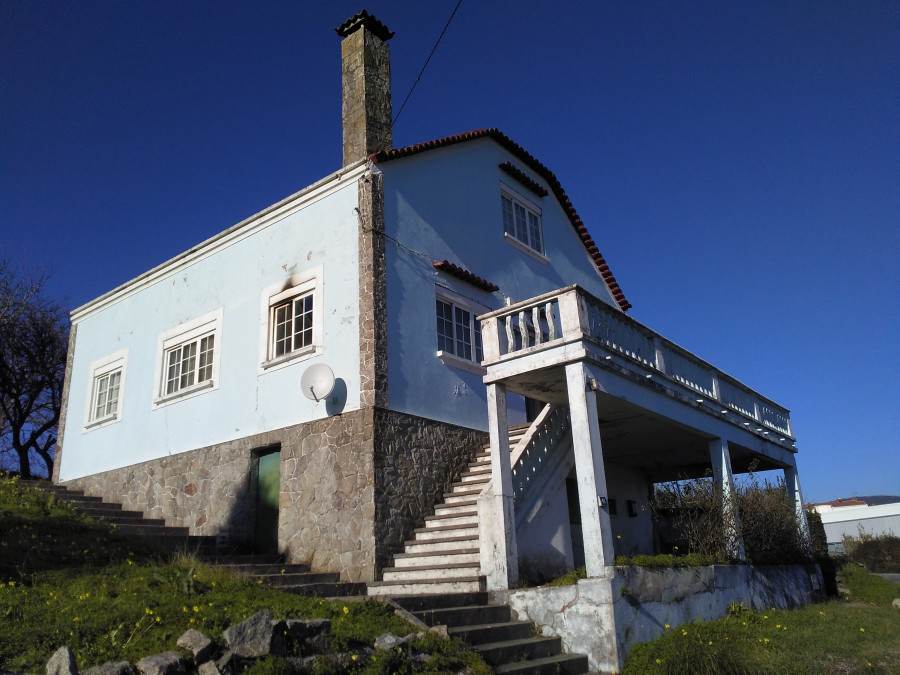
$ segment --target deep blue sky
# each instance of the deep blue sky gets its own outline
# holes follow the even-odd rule
[[[634,307],[631,315],[791,410],[805,499],[822,500],[855,494],[900,493],[900,233],[900,4],[893,2],[464,2],[393,132],[397,147],[481,127],[499,127],[556,173]],[[340,167],[340,40],[332,29],[364,6],[397,33],[391,42],[395,112],[411,86],[457,0],[390,2],[81,1],[0,0],[0,255],[54,273],[48,290],[75,308]]]

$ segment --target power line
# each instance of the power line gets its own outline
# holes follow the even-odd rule
[[[461,4],[462,0],[458,0],[456,6],[450,16],[416,79],[393,120],[391,125],[392,129],[419,81],[445,33]]]

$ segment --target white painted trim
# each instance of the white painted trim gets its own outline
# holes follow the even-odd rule
[[[224,309],[220,308],[165,331],[158,336],[155,369],[155,389],[151,406],[152,410],[198,395],[218,389],[222,344],[222,328]],[[193,341],[210,334],[214,336],[212,374],[210,379],[179,390],[171,394],[165,394],[166,378],[166,369],[165,353],[181,344]]]
[[[347,166],[208,239],[187,251],[154,268],[117,288],[73,310],[69,316],[73,325],[94,315],[106,308],[117,303],[166,278],[179,273],[188,267],[246,238],[296,212],[354,183],[369,170],[368,160],[364,159],[355,164]]]
[[[126,348],[96,360],[90,364],[89,373],[87,403],[85,408],[82,433],[87,433],[120,421],[123,415],[123,410],[128,351],[130,351]],[[96,419],[92,418],[95,402],[95,385],[97,378],[120,369],[119,393],[115,412],[111,415]]]
[[[475,352],[474,333],[474,324],[478,321],[477,317],[485,311],[490,311],[488,307],[473,299],[465,296],[441,284],[435,283],[435,299],[444,301],[454,306],[469,312],[473,326],[472,351]],[[466,359],[460,356],[441,350],[436,350],[436,356],[444,365],[464,370],[471,373],[483,376],[486,374],[486,368],[476,361]],[[484,339],[482,334],[482,353]],[[437,336],[435,332],[435,340]]]

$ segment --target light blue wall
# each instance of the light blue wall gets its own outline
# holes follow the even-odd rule
[[[326,416],[325,403],[317,404],[300,395],[299,382],[302,372],[315,362],[328,363],[346,387],[345,411],[359,408],[359,356],[357,226],[357,185],[352,181],[334,193],[313,202],[205,258],[150,285],[142,285],[137,293],[78,321],[59,479],[66,480],[291,425]],[[323,273],[324,352],[282,368],[261,372],[260,330],[263,289],[321,266]],[[223,311],[218,389],[153,409],[152,403],[159,377],[156,364],[159,334],[219,308]],[[90,392],[90,364],[96,360],[124,348],[129,350],[120,421],[85,433],[85,411]]]
[[[440,283],[491,308],[503,307],[505,294],[516,302],[574,283],[615,305],[611,295],[566,215],[552,194],[544,198],[532,194],[497,167],[507,160],[537,180],[538,175],[492,140],[481,139],[379,164],[384,173],[387,270],[389,406],[395,410],[484,430],[487,424],[485,390],[481,377],[443,364],[436,358],[435,283]],[[500,198],[501,182],[509,185],[541,207],[547,264],[543,264],[504,241]],[[446,259],[500,286],[500,293],[488,293],[433,269],[430,263]]]

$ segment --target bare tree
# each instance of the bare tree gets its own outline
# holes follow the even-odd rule
[[[28,478],[35,472],[52,476],[65,370],[68,335],[68,318],[61,304],[47,297],[43,289],[45,277],[20,274],[6,261],[0,261],[0,453],[4,467],[17,460],[21,476]],[[39,459],[43,461],[44,467],[31,465]]]

